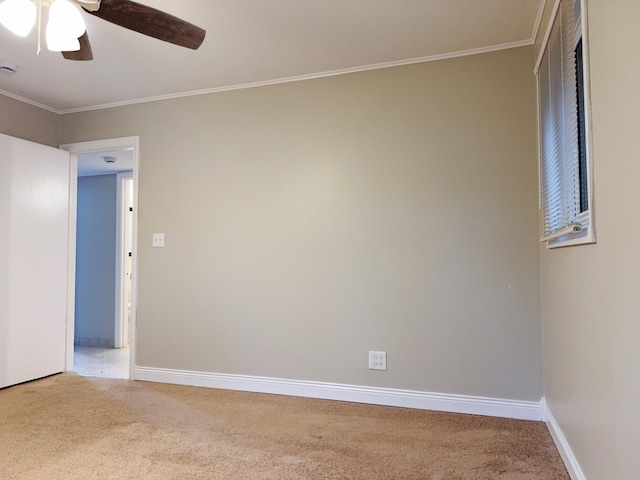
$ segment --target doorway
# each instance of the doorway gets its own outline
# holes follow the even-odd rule
[[[69,288],[72,293],[68,298],[70,315],[67,320],[66,359],[66,370],[94,376],[135,379],[135,323],[136,283],[135,279],[137,234],[137,198],[138,136],[64,145],[60,147],[70,152],[72,184],[76,186],[70,197],[70,211],[75,215],[70,224],[70,251]],[[100,209],[100,202],[107,204],[104,214],[90,210]],[[91,270],[95,267],[104,270],[98,275]],[[87,318],[91,318],[88,325],[83,324]]]

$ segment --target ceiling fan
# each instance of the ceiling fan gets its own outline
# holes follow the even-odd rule
[[[206,33],[204,29],[164,12],[130,0],[71,0],[88,13],[114,24],[169,43],[196,50],[202,43]],[[47,42],[51,50],[60,51],[65,59],[83,61],[92,60],[93,56],[89,38],[81,18],[79,20],[82,27],[73,34],[71,39],[74,46],[70,48],[64,47],[52,48],[50,44],[50,29],[55,30],[51,37],[57,32],[68,37],[71,30],[64,21],[52,27],[53,16],[80,16],[78,11],[67,0],[0,0],[0,22],[19,35],[25,36],[35,22],[36,8],[40,19],[42,6],[49,7],[49,22],[47,26]],[[19,14],[24,16],[22,32],[18,32],[8,24],[7,17],[17,17]],[[20,12],[8,11],[15,4]],[[67,10],[64,14],[57,12],[63,7]],[[40,30],[40,21],[37,26]]]

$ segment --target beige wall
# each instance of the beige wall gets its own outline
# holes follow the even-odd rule
[[[58,147],[60,134],[60,115],[42,109],[0,94],[0,132],[8,135],[46,145],[51,146]]]
[[[640,320],[638,301],[640,282],[640,217],[637,213],[640,197],[637,181],[640,176],[640,149],[638,141],[640,102],[637,85],[640,74],[640,63],[636,61],[640,37],[637,21],[640,16],[640,3],[635,0],[588,0],[588,18],[592,85],[593,141],[597,244],[543,252],[541,259],[545,372],[545,392],[551,409],[589,480],[622,480],[638,478],[638,433],[640,429],[638,402],[640,395]]]
[[[144,366],[334,382],[539,401],[542,391],[537,209],[535,93],[530,47],[490,54],[267,87],[63,115],[62,143],[140,134],[138,364]],[[373,372],[367,369],[367,350],[388,351],[388,372]],[[165,249],[150,248],[152,231],[166,233]]]

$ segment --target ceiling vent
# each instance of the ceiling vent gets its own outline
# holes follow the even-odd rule
[[[19,68],[17,65],[7,62],[0,62],[0,72],[11,75],[16,73],[17,72]]]

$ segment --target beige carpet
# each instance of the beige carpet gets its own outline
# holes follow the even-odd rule
[[[536,480],[569,478],[544,424],[531,422],[280,396],[87,377],[64,374],[0,390],[0,475],[2,479],[54,480],[93,479],[279,479],[443,480],[447,479]]]

